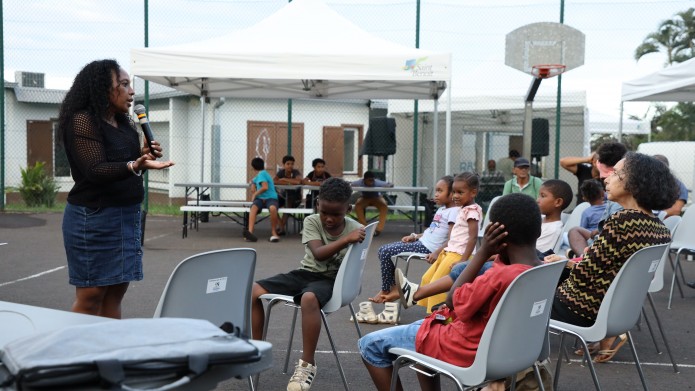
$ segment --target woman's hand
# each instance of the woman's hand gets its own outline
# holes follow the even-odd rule
[[[543,263],[552,263],[566,259],[567,258],[563,256],[558,254],[552,254],[545,257],[544,256]]]
[[[167,168],[174,165],[175,163],[171,161],[165,161],[155,160],[154,156],[148,153],[138,158],[132,165],[134,171],[139,171],[147,169],[153,169],[158,170],[162,169]]]
[[[152,144],[151,148],[148,144],[147,146],[147,141],[145,140],[143,148],[141,150],[141,155],[148,155],[148,154],[152,155],[156,158],[160,158],[163,156],[162,151],[162,149],[159,142],[153,140],[151,144]]]

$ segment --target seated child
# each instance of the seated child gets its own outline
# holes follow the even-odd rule
[[[539,188],[539,196],[537,200],[538,210],[545,216],[541,225],[541,233],[536,242],[536,248],[539,254],[546,252],[554,246],[562,232],[561,213],[569,204],[573,197],[572,190],[568,183],[561,180],[548,180]],[[419,285],[408,281],[400,270],[396,269],[396,281],[403,295],[401,295],[401,302],[404,308],[412,306],[427,297],[448,292],[454,282],[469,264],[469,262],[462,262],[454,266],[449,274],[426,285]],[[479,275],[484,273],[493,265],[493,261],[487,261],[481,269]],[[412,291],[410,295],[405,294]]]
[[[253,234],[257,215],[264,207],[269,210],[271,223],[271,233],[270,242],[278,242],[279,238],[276,229],[279,220],[278,215],[278,196],[271,176],[265,169],[265,164],[263,158],[257,157],[252,159],[251,164],[253,170],[257,172],[256,176],[252,179],[251,190],[253,193],[251,197],[253,204],[250,209],[248,224],[248,229],[243,231],[243,236],[246,241],[255,242],[259,239]]]
[[[491,314],[507,288],[518,275],[540,263],[537,257],[535,245],[541,231],[540,211],[533,199],[524,194],[516,193],[501,197],[490,210],[491,223],[486,229],[481,247],[470,262],[470,266],[458,278],[447,296],[445,307],[424,319],[411,324],[386,328],[366,335],[359,340],[358,344],[363,361],[378,391],[389,390],[393,371],[392,363],[395,358],[388,350],[395,347],[410,349],[458,366],[469,367],[474,360],[479,342]],[[435,389],[437,379],[417,373],[422,389]],[[475,278],[485,261],[497,253],[493,267],[482,276]],[[441,321],[442,316],[448,321]]]
[[[279,169],[273,179],[274,185],[301,185],[302,183],[301,171],[294,169],[295,159],[292,155],[285,155],[282,159],[283,168]],[[284,189],[279,191],[279,208],[296,208],[300,205],[302,196],[302,191],[301,187],[296,189]],[[278,235],[285,235],[285,229],[290,215],[285,213],[282,218],[277,228]]]
[[[429,228],[419,235],[414,233],[404,237],[399,241],[381,246],[378,251],[378,257],[380,261],[382,286],[380,291],[369,301],[376,303],[386,303],[384,310],[377,316],[370,302],[360,302],[360,311],[356,314],[358,322],[395,324],[398,318],[398,303],[390,303],[399,298],[396,286],[394,273],[395,267],[392,257],[400,253],[409,252],[428,254],[428,262],[433,264],[446,244],[460,208],[453,206],[452,193],[452,185],[454,180],[452,176],[445,176],[438,181],[435,187],[434,200],[436,204],[442,205],[435,214]]]
[[[362,191],[361,196],[356,200],[354,209],[357,216],[358,221],[364,225],[367,223],[366,216],[366,207],[371,206],[378,208],[379,213],[379,221],[374,236],[379,236],[385,225],[387,217],[388,208],[388,204],[386,200],[380,192],[370,191]],[[361,179],[351,182],[352,186],[359,187],[394,187],[392,183],[376,179],[374,171],[366,171]]]
[[[325,170],[326,161],[320,158],[315,158],[312,162],[313,171],[309,172],[306,177],[302,180],[302,184],[307,185],[320,186],[323,181],[331,177],[331,174]],[[319,192],[318,190],[310,190],[306,197],[306,208],[313,208],[316,212],[316,205],[315,205]]]
[[[301,305],[303,349],[301,358],[297,363],[295,371],[288,384],[287,391],[308,391],[317,371],[314,357],[321,327],[321,317],[320,310],[331,298],[336,275],[349,245],[365,240],[365,229],[357,222],[344,216],[349,212],[349,200],[352,190],[349,183],[339,178],[330,178],[321,184],[318,207],[320,213],[311,215],[305,218],[302,242],[305,246],[305,253],[299,269],[254,282],[252,293],[252,334],[254,339],[261,339],[264,323],[264,309],[260,296],[267,293],[273,293],[294,296],[295,303]]]
[[[584,201],[589,202],[591,206],[582,212],[580,226],[590,231],[597,230],[599,222],[605,210],[604,198],[605,194],[603,186],[598,180],[592,179],[584,181],[580,189]]]
[[[421,285],[427,284],[449,274],[455,264],[469,259],[475,248],[479,230],[478,225],[482,218],[482,208],[474,202],[479,186],[479,178],[475,173],[465,172],[455,176],[452,187],[453,191],[452,198],[455,205],[461,208],[457,216],[456,221],[451,231],[449,240],[446,246],[422,277]],[[425,307],[429,313],[432,305],[440,303],[446,298],[445,292],[431,297],[427,297],[417,304]],[[409,288],[400,283],[396,287],[402,291]]]

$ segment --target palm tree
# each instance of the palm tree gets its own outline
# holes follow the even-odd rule
[[[681,62],[694,57],[695,55],[695,8],[691,8],[676,14],[676,22],[680,31],[678,39],[678,45],[676,57],[681,57],[681,60],[676,62]]]
[[[637,61],[645,55],[652,53],[658,53],[664,50],[667,56],[667,65],[672,64],[679,48],[682,47],[682,41],[679,37],[682,30],[676,20],[664,20],[659,26],[657,32],[648,34],[641,45],[636,48],[634,56]]]

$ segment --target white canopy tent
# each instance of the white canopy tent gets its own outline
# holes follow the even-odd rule
[[[131,49],[131,71],[135,76],[199,96],[204,110],[204,97],[335,99],[438,99],[451,80],[451,55],[403,46],[373,36],[359,28],[324,4],[321,0],[294,0],[272,15],[251,27],[204,41],[165,47]],[[450,124],[446,132],[450,135]]]
[[[669,101],[673,102],[690,101],[695,101],[695,58],[668,67],[654,73],[635,80],[627,81],[622,84],[622,101]]]

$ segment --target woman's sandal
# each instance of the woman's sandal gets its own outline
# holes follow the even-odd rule
[[[378,323],[378,319],[376,314],[373,308],[372,303],[367,301],[368,302],[362,302],[359,304],[360,310],[355,315],[357,322],[361,323],[376,324]],[[353,320],[351,317],[351,321]]]
[[[598,351],[598,355],[592,360],[596,363],[602,363],[610,361],[618,351],[627,341],[627,334],[622,334],[617,337],[617,342],[614,341],[614,346],[612,349],[600,350]]]
[[[598,352],[600,348],[600,343],[598,342],[594,342],[596,343],[592,343],[588,344],[588,347],[590,355],[594,355]],[[574,351],[574,354],[578,356],[584,356],[584,351],[583,347],[580,347]]]
[[[378,314],[378,324],[395,324],[398,322],[399,310],[399,303],[393,302],[387,302],[383,311]]]

